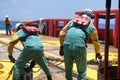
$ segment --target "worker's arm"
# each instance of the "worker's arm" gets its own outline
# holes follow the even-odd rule
[[[69,23],[64,27],[63,28],[60,32],[59,34],[60,46],[63,46],[64,39],[65,39],[68,28]]]
[[[20,38],[24,38],[24,37],[28,36],[27,32],[26,32],[22,29],[20,29],[20,30],[16,32],[13,36],[11,41],[9,42],[8,47],[8,51],[9,55],[12,55],[14,46],[16,45],[14,44],[17,44]]]
[[[95,29],[90,36],[92,42],[94,46],[96,55],[95,59],[99,58],[99,59],[103,57],[100,55],[100,46],[99,42],[98,33],[96,29],[95,27]]]
[[[63,28],[60,32],[59,35],[60,44],[60,48],[59,55],[63,56],[64,55],[63,48],[63,43],[66,36],[67,31],[69,26],[68,27],[69,24],[69,23],[64,27]]]
[[[92,42],[95,48],[95,52],[98,53],[100,53],[100,45],[98,41],[99,40],[97,30],[95,29],[90,36]]]
[[[12,56],[14,45],[15,47],[15,43],[16,45],[19,39],[17,35],[18,34],[14,34],[14,36],[13,36],[11,41],[9,42],[8,47],[8,51],[9,55],[8,56],[11,62],[15,63],[15,60],[13,56]]]
[[[15,43],[16,45],[19,39],[18,35],[16,34],[14,34],[11,41],[9,42],[8,47],[8,51],[9,55],[12,55],[14,46],[15,46]]]

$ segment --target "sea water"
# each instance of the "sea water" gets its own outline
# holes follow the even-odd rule
[[[4,21],[0,20],[0,30],[5,30],[5,26]],[[16,24],[20,22],[21,21],[12,21],[12,30],[14,28]]]

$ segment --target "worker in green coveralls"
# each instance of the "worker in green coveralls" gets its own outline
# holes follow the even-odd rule
[[[28,61],[33,60],[41,67],[47,76],[47,78],[48,80],[52,80],[51,73],[48,67],[45,56],[44,55],[43,49],[43,45],[38,33],[38,29],[36,27],[32,26],[23,26],[22,29],[21,29],[14,34],[11,41],[9,43],[8,47],[8,51],[9,55],[8,56],[11,62],[15,63],[14,67],[13,78],[12,80],[20,80],[20,76],[24,70],[24,67]],[[15,61],[14,57],[12,55],[13,51],[13,47],[19,42],[17,41],[25,41],[23,50],[22,51],[17,60]]]
[[[97,58],[101,59],[102,57],[100,53],[100,45],[98,41],[98,34],[96,29],[91,20],[92,16],[93,18],[93,13],[91,9],[86,9],[86,11],[85,9],[81,15],[79,15],[70,21],[68,23],[60,32],[59,34],[60,44],[60,51],[59,53],[61,56],[64,55],[65,66],[66,74],[66,79],[69,80],[73,80],[72,78],[72,74],[73,62],[75,62],[77,67],[78,75],[78,80],[86,80],[86,71],[87,67],[86,50],[86,44],[85,42],[88,36],[90,36],[91,39],[93,44],[94,44],[96,56],[95,58],[97,59]]]

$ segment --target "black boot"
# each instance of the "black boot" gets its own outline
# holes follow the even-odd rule
[[[48,80],[52,80],[52,77],[51,76],[47,76],[47,78]]]

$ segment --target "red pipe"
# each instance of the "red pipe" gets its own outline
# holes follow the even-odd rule
[[[115,27],[113,31],[115,31],[113,33],[113,37],[114,41],[113,42],[113,46],[118,48],[118,13],[119,15],[118,10],[115,14]]]
[[[95,14],[99,14],[97,13],[102,14],[106,13],[106,11],[104,10],[93,10],[94,15]],[[119,10],[117,9],[113,9],[109,12],[114,13],[115,13]],[[82,14],[82,11],[76,11],[75,14]]]
[[[106,31],[105,36],[105,50],[104,63],[104,80],[107,80],[108,78],[108,59],[109,45],[109,32],[110,18],[110,10],[111,4],[111,0],[106,0],[106,29],[105,33]]]
[[[118,4],[119,2],[118,6],[119,10],[118,11],[118,80],[120,80],[120,1],[118,0]]]

